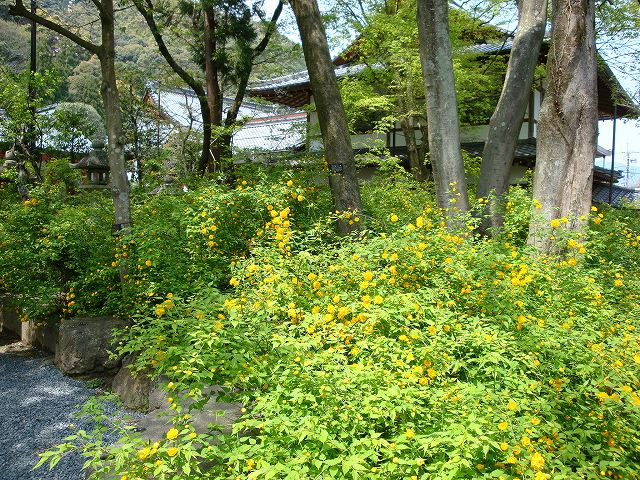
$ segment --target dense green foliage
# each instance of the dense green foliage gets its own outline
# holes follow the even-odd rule
[[[81,254],[86,270],[73,270],[73,261],[65,262],[75,279],[66,283],[67,310],[89,312],[107,309],[115,284],[120,261],[129,264],[128,303],[121,303],[135,322],[120,337],[120,353],[138,353],[135,368],[169,376],[168,390],[176,416],[165,441],[144,445],[131,433],[116,447],[105,447],[91,433],[81,432],[48,459],[78,447],[94,459],[94,467],[129,479],[154,478],[373,478],[387,479],[430,478],[636,478],[639,470],[640,383],[636,375],[640,356],[639,329],[640,227],[634,211],[593,211],[589,231],[582,237],[567,232],[562,219],[552,225],[561,255],[535,256],[523,244],[532,199],[518,187],[510,192],[504,235],[495,239],[478,238],[470,227],[456,233],[447,232],[429,191],[400,176],[376,179],[362,187],[366,214],[348,220],[366,223],[368,230],[353,238],[335,238],[328,209],[328,192],[313,173],[278,171],[245,173],[234,186],[198,186],[188,193],[165,192],[152,197],[136,196],[136,227],[129,239],[74,237],[98,211],[87,198],[66,200],[52,211],[53,199],[12,207],[26,224],[54,228],[50,215],[58,215],[53,234],[26,227],[15,233],[5,212],[2,224],[3,269],[12,255],[43,259],[38,271],[49,270],[55,256],[44,247],[52,242],[59,257],[65,244],[68,259]],[[199,398],[213,385],[223,386],[223,399],[242,402],[244,414],[229,434],[195,431],[180,404],[182,395]],[[11,289],[17,285],[15,278],[4,279]]]
[[[326,171],[317,158],[298,159],[296,168],[237,167],[208,181],[180,176],[188,188],[163,183],[165,174],[191,171],[173,161],[179,150],[154,148],[153,127],[159,113],[143,98],[150,79],[176,85],[141,20],[126,8],[118,12],[118,88],[122,97],[127,149],[142,161],[131,198],[133,226],[124,236],[111,234],[112,204],[105,192],[84,192],[66,159],[48,161],[40,185],[23,183],[22,202],[15,183],[0,183],[0,294],[9,293],[23,321],[38,323],[81,316],[115,315],[130,319],[130,325],[118,333],[115,356],[130,355],[137,375],[163,376],[173,423],[161,441],[145,442],[130,428],[114,425],[123,436],[115,447],[101,443],[107,419],[94,403],[84,410],[99,423],[94,432],[79,431],[41,458],[52,466],[68,451],[78,450],[87,457],[92,478],[149,479],[455,479],[478,478],[543,480],[554,479],[638,478],[640,470],[640,334],[640,221],[635,210],[592,210],[583,231],[569,230],[570,218],[555,219],[546,227],[556,244],[548,256],[526,246],[529,225],[539,205],[525,188],[511,188],[506,199],[504,230],[493,239],[478,235],[474,216],[446,226],[443,214],[434,207],[432,184],[410,181],[394,159],[384,160],[385,171],[362,185],[363,212],[333,212]],[[408,129],[423,128],[422,79],[418,62],[414,2],[383,3],[388,10],[366,11],[365,5],[381,6],[381,2],[365,0],[354,18],[362,20],[355,58],[373,67],[341,84],[352,132],[384,132],[397,121],[408,120]],[[471,57],[464,46],[502,38],[504,34],[454,9],[451,33],[459,54],[454,58],[461,124],[485,124],[498,95],[507,57]],[[50,51],[63,44],[34,78],[40,82],[38,104],[70,97],[100,108],[97,60],[51,37]],[[246,2],[232,1],[234,18],[215,27],[221,45],[215,59],[225,88],[238,82],[258,34]],[[3,135],[23,141],[30,116],[25,78],[13,72],[27,60],[23,49],[10,50],[5,33],[0,33],[0,60],[11,65],[1,71],[0,106],[6,111],[0,126]],[[200,12],[194,3],[164,2],[156,11],[175,57],[202,81],[201,31],[191,27]],[[227,430],[196,431],[189,415],[212,397],[237,404],[241,417]],[[266,64],[253,72],[255,78],[285,72],[301,55],[284,37],[278,36],[275,52],[292,53],[287,62]],[[603,8],[608,24],[635,25],[638,6],[617,2]],[[90,21],[81,4],[49,5],[65,21]],[[66,143],[97,133],[79,125],[83,116],[66,115]],[[338,237],[333,229],[338,216],[363,228],[351,236]],[[25,26],[0,20],[0,28],[26,39]],[[174,134],[183,158],[193,140]],[[477,159],[466,158],[467,175],[477,175]],[[353,2],[338,1],[342,8],[353,8]],[[52,82],[54,69],[64,81]]]
[[[341,80],[341,89],[352,132],[386,131],[394,126],[393,120],[408,119],[414,127],[426,126],[424,98],[424,87],[418,49],[418,33],[415,18],[416,2],[403,2],[398,7],[380,11],[367,17],[367,24],[360,27],[358,39],[343,53],[343,57],[357,63],[365,63],[367,67],[361,75]],[[450,12],[451,40],[456,50],[454,64],[460,121],[464,125],[480,125],[488,122],[499,97],[508,57],[504,55],[479,56],[465,49],[477,42],[498,43],[504,40],[505,33],[494,27],[486,25],[463,10],[453,8]]]

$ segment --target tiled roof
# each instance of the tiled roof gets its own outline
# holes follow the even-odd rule
[[[237,132],[233,135],[233,147],[236,149],[278,152],[295,150],[305,145],[307,113],[295,113],[273,117],[253,119],[246,124]]]
[[[510,52],[512,47],[513,42],[509,40],[501,43],[479,44],[474,45],[464,48],[464,51],[475,53],[493,54]]]
[[[187,127],[191,124],[198,129],[202,128],[202,121],[200,109],[200,103],[194,91],[187,88],[176,88],[170,90],[160,91],[160,105],[164,114],[177,124],[183,127]],[[241,105],[239,113],[239,117],[246,116],[254,118],[270,116],[282,111],[286,107],[271,105],[267,105],[247,100],[244,100]],[[223,115],[232,106],[233,99],[224,96],[223,101]],[[158,103],[158,94],[156,90],[149,90],[148,94],[151,100],[157,105]]]
[[[249,88],[249,91],[254,94],[258,94],[264,91],[268,91],[276,89],[285,89],[293,87],[300,87],[309,85],[309,75],[307,69],[296,73],[274,78],[256,83]],[[503,43],[487,44],[479,44],[466,47],[463,50],[472,53],[505,53],[510,51],[512,46],[512,42],[508,41]],[[356,64],[354,65],[346,64],[335,67],[335,73],[337,78],[348,76],[356,75],[366,69],[369,66],[365,64]],[[380,65],[373,65],[373,68],[380,68]]]
[[[536,139],[534,138],[519,140],[516,146],[514,158],[517,159],[526,160],[535,159],[536,155]],[[468,143],[463,143],[462,148],[470,154],[477,156],[482,156],[484,146],[484,142],[472,142]],[[610,151],[600,146],[597,146],[596,157],[604,157],[611,154]]]
[[[612,197],[611,205],[616,206],[623,206],[632,203],[640,206],[640,192],[635,190],[615,185],[613,185],[611,189]],[[593,186],[592,197],[594,203],[609,203],[609,199],[610,185],[605,183],[598,182],[594,182]]]
[[[278,77],[257,83],[250,87],[249,92],[253,94],[257,94],[263,91],[289,88],[295,86],[302,86],[309,85],[309,75],[307,70],[284,76]],[[337,78],[355,75],[361,72],[367,68],[367,65],[363,64],[359,64],[355,65],[344,65],[335,68],[335,73]]]
[[[309,102],[308,94],[302,95],[301,90],[310,91],[308,71],[307,70],[259,82],[251,86],[248,90],[249,94],[264,98],[270,101],[294,107],[299,107]],[[603,61],[598,73],[598,86],[599,118],[603,120],[612,118],[613,107],[610,100],[612,96],[611,84],[615,85],[618,98],[618,116],[630,116],[635,118],[639,116],[640,107],[636,105],[628,94],[619,84],[613,73]],[[462,52],[477,54],[505,54],[511,51],[513,44],[513,40],[506,40],[502,42],[477,44],[460,48]],[[366,64],[340,64],[334,69],[338,78],[357,74],[368,68]],[[380,64],[373,64],[372,69],[380,68]]]

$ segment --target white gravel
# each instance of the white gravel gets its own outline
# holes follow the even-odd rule
[[[39,459],[38,454],[62,442],[65,437],[72,434],[75,430],[71,425],[90,431],[92,427],[87,420],[80,420],[73,416],[84,402],[98,392],[87,386],[85,382],[66,377],[53,365],[50,359],[40,356],[28,357],[5,354],[0,354],[0,480],[80,480],[86,477],[81,468],[85,459],[77,453],[68,454],[51,472],[46,465],[34,471],[32,469]],[[113,405],[108,407],[109,413],[119,417],[121,413]]]

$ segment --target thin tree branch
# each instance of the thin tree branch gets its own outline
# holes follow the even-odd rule
[[[95,54],[99,57],[102,56],[102,47],[91,42],[75,34],[66,28],[59,24],[43,17],[37,14],[31,13],[30,10],[25,7],[22,0],[15,0],[15,4],[9,6],[9,13],[14,16],[19,16],[35,22],[67,38],[81,47]]]
[[[276,30],[276,26],[283,9],[284,2],[280,0],[276,8],[268,25],[264,36],[260,43],[254,47],[252,54],[252,61],[240,80],[234,100],[227,113],[225,120],[225,126],[231,126],[236,123],[240,107],[245,96],[252,67],[254,63],[253,60],[262,54],[266,48],[273,34]]]
[[[153,15],[153,5],[150,0],[146,0],[146,9],[142,0],[134,0],[135,7],[144,18],[155,40],[160,52],[174,72],[201,98],[206,96],[203,86],[191,75],[183,68],[179,65],[171,53],[170,53]]]
[[[273,34],[276,30],[276,25],[279,18],[282,12],[284,3],[283,4],[283,0],[280,0],[273,14],[266,31],[264,36],[260,43],[254,48],[253,53],[253,58],[255,58],[261,54],[266,48]]]

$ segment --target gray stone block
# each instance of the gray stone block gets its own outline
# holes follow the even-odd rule
[[[113,348],[112,341],[113,330],[125,327],[127,323],[123,320],[111,317],[75,318],[63,321],[60,325],[56,349],[55,364],[64,374],[79,375],[114,372],[120,365],[120,360],[111,360],[109,352]]]

